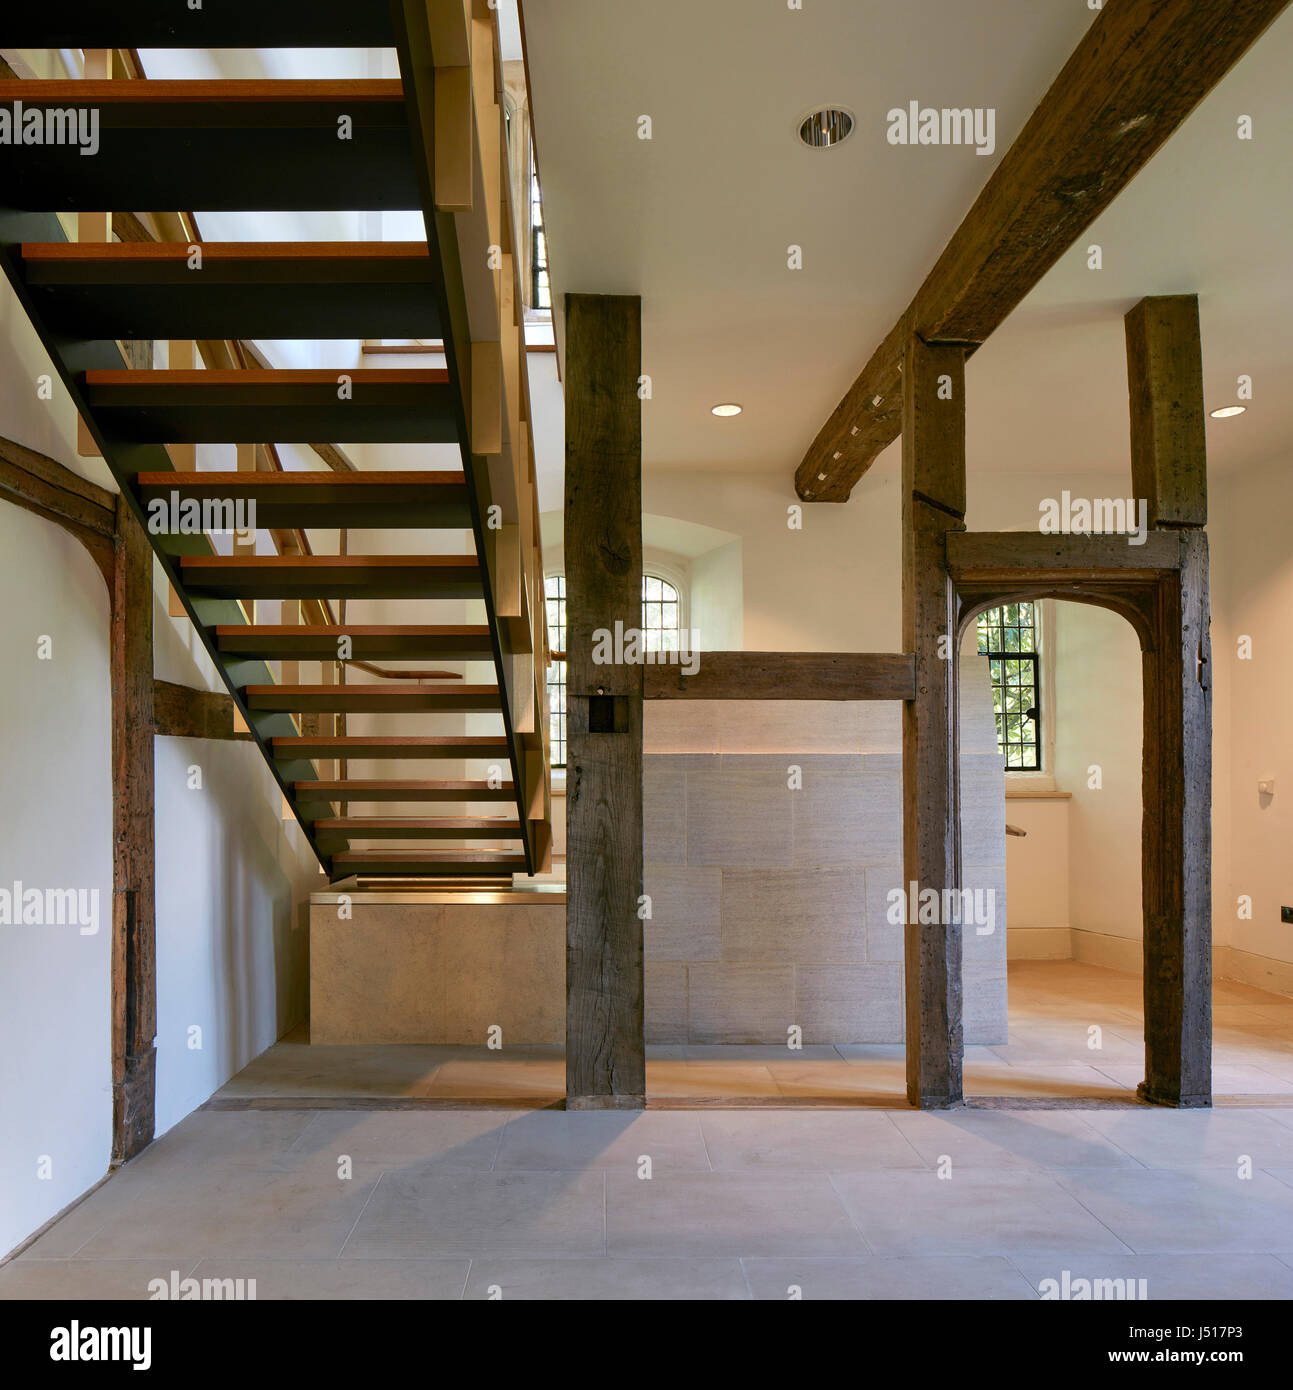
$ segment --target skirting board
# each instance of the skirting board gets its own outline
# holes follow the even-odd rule
[[[1074,928],[1072,932],[1073,948],[1073,958],[1080,961],[1135,974],[1142,973],[1144,960],[1142,939],[1121,937]]]
[[[1293,963],[1255,954],[1230,946],[1219,946],[1214,949],[1214,977],[1231,981],[1293,997]]]
[[[1007,927],[1007,960],[1065,960],[1073,957],[1072,931],[1068,926],[1052,926],[1048,927]]]

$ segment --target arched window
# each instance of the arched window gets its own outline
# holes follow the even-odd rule
[[[1041,716],[1042,694],[1040,681],[1038,603],[1024,602],[988,610],[977,616],[977,651],[989,659],[999,746],[1007,771],[1037,771],[1041,769]]]
[[[549,664],[547,676],[551,760],[553,768],[564,768],[566,764],[566,670],[565,654],[566,634],[566,583],[564,574],[551,574],[545,577],[546,616],[550,651],[560,656]],[[645,650],[655,652],[680,649],[682,628],[682,599],[678,589],[672,582],[658,575],[644,573],[642,588],[642,628]]]

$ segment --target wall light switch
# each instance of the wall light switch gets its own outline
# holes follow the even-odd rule
[[[1275,783],[1274,779],[1264,779],[1258,781],[1258,790],[1260,795],[1267,796],[1273,796],[1275,791]]]

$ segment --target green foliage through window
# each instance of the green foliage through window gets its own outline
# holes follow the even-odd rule
[[[1024,602],[991,609],[977,616],[978,653],[989,658],[999,745],[1007,770],[1025,771],[1041,769],[1041,712],[1036,603]]]

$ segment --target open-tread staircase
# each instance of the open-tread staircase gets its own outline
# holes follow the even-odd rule
[[[93,107],[99,118],[98,150],[89,158],[74,143],[6,146],[0,192],[0,260],[83,422],[142,524],[156,507],[255,505],[260,550],[197,531],[146,529],[163,568],[329,877],[495,879],[545,870],[551,861],[544,627],[533,450],[495,17],[486,0],[271,0],[189,9],[166,0],[63,0],[6,15],[0,33],[7,47],[53,49],[395,47],[400,80],[0,81],[0,104],[43,112]],[[429,236],[424,242],[261,243],[72,240],[78,215],[165,209],[174,226],[187,208],[236,212],[420,210]],[[252,339],[435,340],[444,344],[445,367],[426,369],[272,370]],[[263,471],[276,446],[322,439],[344,444],[458,444],[461,469]],[[345,622],[346,605],[377,599],[480,601],[486,621],[467,624]],[[390,529],[428,533],[417,554],[314,554],[308,536]],[[141,369],[127,347],[156,339],[233,347],[200,369]],[[181,446],[240,445],[238,472],[175,466]],[[468,683],[462,672],[386,670],[372,661],[492,663],[493,683]],[[269,663],[319,662],[337,681],[277,678]],[[302,605],[301,623],[256,621],[259,600]],[[444,732],[438,719],[494,715],[494,734]],[[349,732],[345,716],[397,717],[393,732]],[[471,533],[473,554],[443,546],[442,533]],[[443,777],[416,776],[426,759],[453,765]],[[381,775],[348,775],[363,762],[379,762]],[[347,679],[347,661],[377,679]]]

